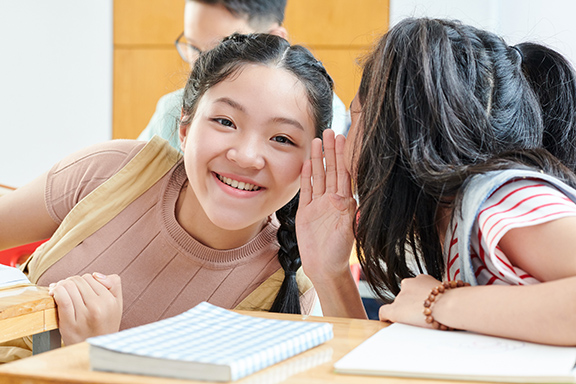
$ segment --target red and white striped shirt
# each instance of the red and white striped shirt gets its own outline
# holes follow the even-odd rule
[[[550,184],[541,180],[533,179],[517,179],[504,184],[493,193],[482,205],[477,219],[472,229],[471,246],[470,254],[476,277],[479,285],[501,284],[506,285],[524,285],[538,283],[536,279],[521,269],[511,264],[507,257],[498,246],[500,240],[509,229],[535,225],[570,216],[576,216],[576,204],[561,192]],[[455,232],[459,222],[455,216],[446,236],[451,239],[449,246],[446,266],[448,280],[460,279],[458,243]]]

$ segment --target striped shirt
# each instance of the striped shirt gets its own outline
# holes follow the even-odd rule
[[[536,279],[521,269],[513,265],[498,246],[500,240],[510,229],[536,225],[570,216],[576,216],[576,205],[565,195],[547,182],[534,179],[517,179],[509,182],[498,188],[482,205],[477,219],[473,227],[471,237],[471,258],[477,280],[479,285],[499,284],[504,285],[524,285],[538,283]],[[456,229],[459,223],[455,216],[448,231],[447,236],[450,240],[446,266],[448,280],[455,280],[460,278],[458,243],[456,235]]]

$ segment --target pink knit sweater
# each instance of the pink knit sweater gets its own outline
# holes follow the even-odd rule
[[[117,216],[62,258],[40,277],[38,285],[47,285],[73,275],[96,272],[121,275],[124,306],[121,330],[176,315],[204,301],[226,308],[232,309],[257,287],[281,267],[276,256],[278,248],[276,237],[278,224],[274,216],[258,235],[242,247],[228,250],[216,250],[205,246],[194,239],[180,226],[175,217],[175,204],[187,177],[181,160],[161,179]],[[53,219],[59,224],[76,203],[119,170],[145,145],[141,141],[117,140],[90,147],[64,159],[51,169],[48,176],[45,194],[47,208]],[[311,311],[315,297],[315,290],[310,290],[301,297],[303,314]]]

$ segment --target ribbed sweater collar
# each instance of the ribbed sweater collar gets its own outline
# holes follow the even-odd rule
[[[245,263],[250,258],[256,257],[263,251],[269,248],[272,243],[277,248],[277,242],[276,237],[278,226],[277,219],[271,218],[262,231],[245,245],[237,248],[226,250],[217,250],[203,245],[186,232],[176,220],[175,211],[176,203],[180,192],[187,178],[182,159],[169,173],[168,177],[164,181],[161,205],[161,212],[164,228],[167,232],[170,242],[184,253],[204,264],[209,263],[216,267],[228,268],[232,265]]]

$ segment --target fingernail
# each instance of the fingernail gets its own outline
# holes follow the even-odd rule
[[[49,289],[53,289],[56,285],[56,283],[53,283],[49,284]]]
[[[97,272],[93,272],[93,276],[98,279],[103,280],[107,278],[107,276],[101,273]]]

